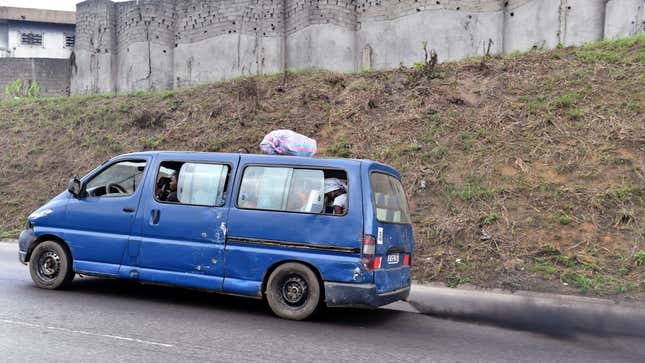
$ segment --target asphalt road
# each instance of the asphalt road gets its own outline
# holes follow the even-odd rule
[[[71,289],[66,291],[47,291],[36,288],[32,283],[27,268],[17,261],[17,244],[0,243],[0,361],[93,362],[135,361],[140,362],[217,361],[342,362],[346,361],[387,362],[407,361],[414,362],[645,362],[645,342],[639,338],[598,337],[578,336],[565,338],[430,317],[414,313],[386,309],[372,310],[329,310],[313,321],[295,322],[278,319],[259,301],[158,286],[145,286],[126,281],[77,277]]]

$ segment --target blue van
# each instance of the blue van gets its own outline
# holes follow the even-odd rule
[[[82,178],[74,177],[66,190],[29,215],[25,229],[20,235],[19,256],[21,262],[28,264],[32,279],[39,288],[62,289],[78,274],[137,280],[142,283],[174,285],[266,300],[275,314],[283,318],[298,320],[307,318],[321,306],[379,306],[407,298],[410,290],[410,267],[414,245],[413,232],[400,174],[394,168],[372,161],[241,154],[176,152],[143,152],[122,155],[105,162]]]

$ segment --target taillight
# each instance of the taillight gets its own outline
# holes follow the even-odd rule
[[[380,268],[381,262],[381,257],[375,257],[376,245],[376,240],[374,236],[370,235],[364,235],[362,250],[362,257],[361,261],[364,266],[367,270],[372,270]]]
[[[405,266],[409,266],[410,264],[410,254],[405,254],[403,260],[403,265]]]

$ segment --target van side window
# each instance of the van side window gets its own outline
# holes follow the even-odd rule
[[[132,195],[136,190],[143,175],[146,164],[146,160],[129,160],[115,163],[109,166],[91,179],[86,185],[85,189],[89,197],[122,197]]]
[[[155,189],[155,199],[160,202],[174,203],[215,207],[223,206],[225,202],[226,190],[228,177],[230,170],[228,165],[185,162],[178,162],[171,161],[167,162],[162,162],[157,175]]]
[[[266,167],[252,166],[245,169],[237,201],[238,208],[309,213],[325,213],[325,181],[330,173],[337,173],[346,179],[346,172],[309,169],[278,167]]]

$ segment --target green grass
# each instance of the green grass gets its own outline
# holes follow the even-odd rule
[[[636,186],[628,184],[625,184],[621,186],[614,190],[614,194],[615,198],[622,202],[627,202],[633,199],[634,195],[638,192],[638,188]]]
[[[568,118],[572,120],[579,120],[583,118],[584,114],[584,113],[581,109],[577,108],[575,108],[570,110],[566,113]]]
[[[645,58],[645,52],[641,49],[634,54],[630,53],[629,50],[636,46],[645,46],[645,35],[639,35],[633,37],[603,41],[586,45],[573,52],[578,58],[584,61],[593,62],[600,61],[610,63],[642,63]]]
[[[609,274],[589,274],[586,272],[577,272],[564,273],[563,280],[579,290],[583,293],[608,294],[621,294],[628,293],[637,289],[638,288],[638,284],[634,282],[625,280],[624,278],[613,276]]]
[[[464,202],[470,202],[476,200],[488,199],[498,192],[496,189],[484,187],[481,183],[481,178],[469,176],[463,184],[452,183],[450,182],[444,182],[444,188],[451,200],[453,200],[457,198]]]
[[[552,101],[552,105],[556,108],[567,108],[575,105],[578,100],[580,96],[579,92],[575,91],[571,91],[555,97]]]
[[[562,225],[566,225],[570,224],[572,220],[571,217],[564,213],[559,216],[558,220]]]
[[[334,157],[345,158],[350,158],[352,155],[352,145],[345,141],[343,140],[333,145],[327,149],[327,154]]]
[[[0,238],[17,238],[20,233],[20,230],[8,230],[0,229]]]
[[[634,262],[637,266],[641,266],[645,264],[645,251],[643,250],[639,250],[633,255]]]
[[[580,290],[585,293],[589,291],[589,290],[593,290],[597,288],[596,281],[580,274],[573,272],[564,275],[564,280]]]
[[[522,99],[526,104],[529,114],[536,115],[543,111],[547,111],[549,108],[549,104],[547,98],[544,96],[540,95],[535,97],[523,97]]]
[[[209,145],[208,150],[210,152],[218,152],[222,151],[225,145],[224,142],[220,141],[216,141],[212,143]]]
[[[466,151],[470,150],[472,147],[477,141],[485,136],[485,131],[482,129],[480,129],[476,131],[468,131],[464,132],[461,134],[461,138],[463,143],[463,149]]]
[[[490,225],[499,219],[497,218],[499,218],[497,213],[493,212],[482,217],[482,222],[486,225]]]
[[[406,150],[410,152],[417,152],[421,150],[422,148],[422,146],[416,143],[411,143],[407,145],[406,146]]]
[[[146,138],[143,139],[143,148],[146,150],[155,150],[159,148],[160,146],[166,139],[165,135],[157,135]]]
[[[641,109],[641,105],[635,101],[629,101],[624,103],[624,107],[628,110],[634,112],[639,112]]]
[[[470,278],[461,276],[457,274],[450,274],[444,281],[447,287],[454,288],[458,287],[460,285],[470,283]]]
[[[539,257],[534,259],[533,264],[529,265],[529,269],[540,273],[546,278],[550,280],[558,274],[558,269],[550,258],[545,258]]]

